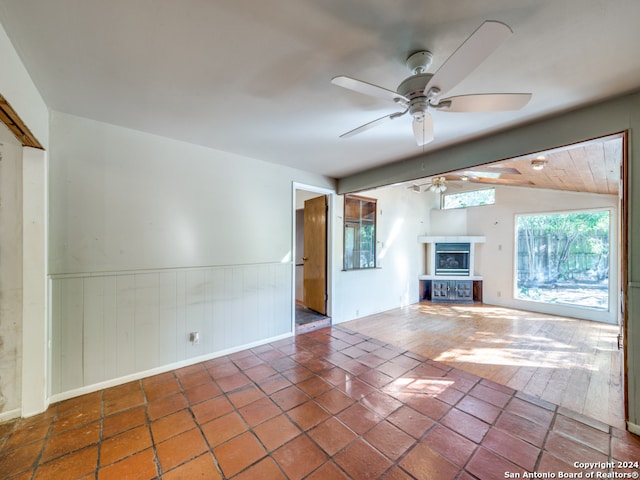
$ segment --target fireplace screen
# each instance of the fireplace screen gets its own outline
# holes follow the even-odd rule
[[[470,275],[470,243],[435,243],[435,275],[457,275],[466,276]]]

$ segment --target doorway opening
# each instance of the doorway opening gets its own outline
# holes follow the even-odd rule
[[[325,190],[307,186],[294,186],[294,316],[294,327],[296,333],[302,333],[319,328],[331,325],[329,288],[330,284],[329,274],[330,242],[330,192]]]
[[[483,280],[483,309],[513,308],[523,312],[535,321],[543,314],[556,316],[566,323],[588,321],[605,335],[586,337],[585,349],[591,349],[607,359],[604,365],[599,360],[589,367],[589,375],[604,379],[603,383],[589,382],[589,391],[582,396],[574,385],[568,391],[567,398],[592,408],[615,409],[618,420],[628,419],[627,346],[627,313],[629,214],[628,132],[622,132],[587,141],[415,180],[406,186],[415,192],[441,196],[433,202],[430,228],[440,234],[457,235],[472,232],[487,235],[478,260]],[[568,376],[578,384],[586,369],[582,363],[569,374],[555,374],[546,366],[535,372],[527,364],[521,374],[508,370],[500,372],[521,383],[515,387],[526,392],[529,384],[532,391],[567,383]],[[486,359],[470,356],[464,361],[471,365],[514,365],[514,359],[506,360],[497,353],[494,342],[503,343],[511,337],[483,330],[481,338],[494,339]],[[528,341],[540,340],[558,348],[553,355],[558,356],[564,342],[554,337],[557,327],[546,327],[528,333],[521,329],[514,337]],[[478,191],[495,188],[495,201],[471,203]],[[452,318],[459,314],[462,322],[468,314],[468,306],[451,306],[447,312]],[[456,344],[451,351],[479,353],[485,348],[477,345],[463,348]],[[426,304],[420,306],[431,314],[440,305]],[[604,395],[624,401],[608,402],[602,400]],[[567,358],[580,354],[571,346]],[[624,404],[624,416],[620,411],[620,404]],[[440,358],[417,352],[436,360]],[[451,231],[452,225],[462,231]],[[453,196],[450,208],[445,207]],[[390,334],[383,332],[387,342]]]

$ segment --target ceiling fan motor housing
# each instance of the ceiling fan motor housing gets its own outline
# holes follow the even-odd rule
[[[424,116],[429,105],[429,100],[425,94],[424,90],[433,75],[428,73],[420,73],[407,78],[397,87],[397,92],[410,100],[409,107],[409,112],[416,118],[420,118]]]

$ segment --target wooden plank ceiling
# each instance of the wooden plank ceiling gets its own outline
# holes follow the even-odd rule
[[[583,143],[551,151],[493,163],[465,170],[452,172],[444,175],[449,185],[464,190],[478,188],[475,184],[502,185],[614,195],[619,195],[620,165],[623,155],[623,136],[617,135],[611,137]],[[532,161],[541,160],[545,163],[544,168],[537,170],[533,168]],[[431,179],[427,179],[426,185],[430,184]]]

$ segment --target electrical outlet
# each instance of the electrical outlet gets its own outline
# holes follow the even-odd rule
[[[190,335],[190,340],[193,345],[199,344],[200,339],[200,335],[199,332],[191,332]]]

